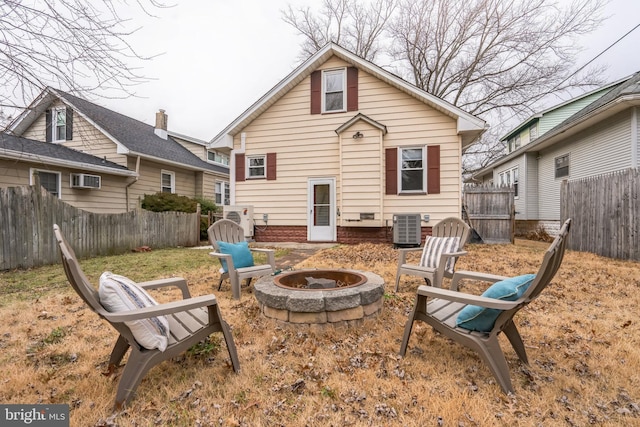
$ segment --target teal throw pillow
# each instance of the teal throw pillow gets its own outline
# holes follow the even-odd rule
[[[455,325],[469,330],[483,332],[490,332],[502,310],[488,308],[472,305],[468,305],[459,312]],[[526,291],[535,278],[535,274],[527,274],[503,280],[495,283],[484,292],[482,296],[501,300],[514,301],[520,298]]]
[[[254,265],[254,261],[247,242],[230,243],[221,241],[216,241],[221,253],[231,255],[233,262],[235,268],[249,267]],[[221,259],[222,267],[225,273],[228,271],[227,262]]]

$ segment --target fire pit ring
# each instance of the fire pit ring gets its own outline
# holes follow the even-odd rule
[[[255,295],[260,305],[261,311],[265,316],[286,324],[331,326],[348,326],[360,324],[363,320],[377,316],[382,311],[384,295],[384,280],[373,272],[339,269],[332,270],[306,269],[274,276],[262,276],[254,285]],[[329,288],[308,289],[298,288],[299,284],[290,285],[308,277],[312,278],[334,280],[348,283]]]

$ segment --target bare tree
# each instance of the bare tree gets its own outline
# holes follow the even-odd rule
[[[129,95],[133,86],[147,80],[135,68],[136,61],[148,59],[137,52],[126,39],[138,29],[129,29],[127,19],[122,17],[120,11],[129,5],[119,0],[86,1],[82,0],[46,0],[40,1],[0,0],[0,108],[8,109],[21,108],[46,86],[52,86],[76,93],[87,93],[99,88],[103,90],[115,89]],[[152,9],[168,7],[158,0],[138,0],[135,7],[141,8],[148,15]]]
[[[367,0],[326,0],[322,11],[313,13],[309,8],[295,12],[290,9],[283,19],[304,35],[303,52],[309,55],[329,41],[333,41],[370,60],[385,54],[395,64],[393,71],[422,89],[490,122],[503,118],[524,118],[532,113],[547,96],[600,84],[603,69],[591,68],[574,75],[577,55],[581,50],[576,38],[596,29],[602,21],[601,13],[605,0],[574,0],[564,8],[555,0],[386,0],[383,9],[367,8],[361,4]],[[500,144],[485,137],[471,152],[484,158],[465,162],[466,166],[486,164],[504,152]],[[369,19],[352,20],[353,10],[365,11]],[[368,49],[355,50],[352,46],[377,46],[372,55]],[[356,25],[365,21],[364,29]],[[381,20],[379,10],[386,12]],[[350,19],[337,19],[346,16]]]
[[[396,5],[394,0],[376,0],[366,4],[351,0],[324,0],[321,13],[316,13],[308,7],[295,10],[290,6],[283,13],[283,20],[294,27],[305,37],[302,46],[301,58],[305,59],[331,41],[341,45],[363,58],[374,61],[381,49],[381,45],[384,41],[383,33],[387,27]]]

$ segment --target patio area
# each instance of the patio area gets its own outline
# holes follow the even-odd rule
[[[403,329],[420,280],[403,279],[398,293],[392,292],[398,253],[389,246],[364,244],[321,249],[294,268],[349,268],[374,272],[385,281],[384,308],[377,317],[364,320],[361,327],[342,327],[319,331],[285,326],[263,315],[254,293],[243,290],[241,301],[232,299],[228,282],[217,292],[218,268],[205,251],[172,250],[80,261],[94,284],[102,271],[113,270],[137,280],[149,280],[149,271],[186,277],[193,295],[216,294],[222,313],[232,327],[242,371],[235,375],[228,365],[223,343],[216,339],[147,374],[126,412],[112,414],[115,378],[102,376],[116,334],[69,290],[60,266],[46,267],[38,286],[20,289],[38,271],[0,273],[3,289],[0,340],[3,356],[0,366],[6,374],[0,398],[4,403],[68,403],[71,407],[71,425],[225,425],[248,426],[297,425],[508,425],[631,425],[640,423],[640,400],[636,392],[640,387],[640,325],[636,320],[640,297],[640,264],[603,258],[587,253],[568,251],[556,277],[543,295],[516,316],[532,365],[520,365],[515,354],[505,346],[516,395],[504,395],[488,370],[474,353],[455,344],[417,323],[405,359],[398,356]],[[459,260],[459,267],[510,276],[536,271],[547,243],[517,241],[515,245],[468,245],[469,254]],[[480,284],[468,284],[462,289],[481,292]],[[159,301],[176,297],[171,293],[156,295]]]

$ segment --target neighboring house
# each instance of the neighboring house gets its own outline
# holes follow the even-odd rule
[[[392,241],[393,214],[416,213],[429,216],[429,220],[422,223],[424,233],[432,225],[445,217],[461,215],[461,150],[477,139],[485,129],[485,122],[426,92],[331,42],[309,58],[212,139],[210,148],[231,148],[231,205],[253,206],[255,226],[255,239],[259,241],[327,241],[331,242]]]
[[[156,115],[156,127],[151,126],[59,90],[48,88],[8,127],[11,137],[5,136],[0,141],[0,162],[3,166],[0,182],[2,186],[28,185],[34,183],[33,174],[38,171],[40,183],[63,200],[79,208],[93,212],[118,213],[137,208],[142,197],[146,194],[169,192],[190,197],[200,197],[215,200],[217,183],[228,182],[228,165],[206,161],[206,151],[203,147],[198,156],[167,133],[167,116],[162,109]],[[102,162],[106,167],[98,168]],[[193,143],[186,140],[185,145]]]
[[[640,103],[640,72],[632,76],[615,82],[554,107],[532,117],[515,128],[502,139],[506,142],[508,154],[473,175],[473,180],[481,183],[499,185],[513,185],[515,189],[516,223],[517,232],[521,234],[541,228],[552,234],[556,234],[560,224],[560,190],[562,181],[568,179],[574,180],[630,168],[638,167],[639,140],[638,107]]]
[[[208,142],[195,138],[169,131],[168,134],[171,137],[201,159],[211,163],[219,165],[227,169],[227,174],[223,176],[217,176],[215,180],[215,185],[214,192],[215,196],[214,200],[217,206],[230,205],[230,187],[228,171],[230,160],[230,149],[226,148],[214,149],[208,148]]]

